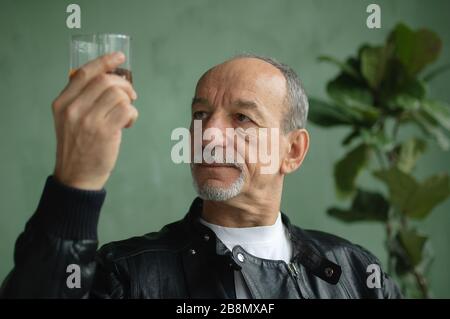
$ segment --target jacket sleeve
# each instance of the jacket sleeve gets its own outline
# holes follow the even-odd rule
[[[387,299],[400,299],[404,298],[404,297],[399,287],[393,278],[386,272],[382,269],[380,260],[374,255],[366,249],[359,245],[354,245],[359,248],[359,254],[358,254],[360,261],[364,265],[362,273],[364,274],[362,282],[368,289],[373,294],[368,294],[368,298]],[[375,287],[369,288],[367,283],[369,272],[368,265],[378,265],[378,269],[380,272],[380,281],[381,287]],[[372,268],[372,272],[376,269]]]
[[[400,289],[394,280],[386,273],[384,273],[383,295],[384,299],[403,299],[404,297]]]
[[[86,191],[68,187],[60,183],[51,176],[47,179],[37,210],[28,222],[23,233],[19,237],[16,242],[14,254],[14,267],[1,286],[0,293],[0,298],[88,298],[91,292],[97,265],[99,260],[96,254],[98,244],[97,233],[97,227],[100,211],[106,194],[105,190],[97,191]],[[106,270],[102,268],[99,273]]]

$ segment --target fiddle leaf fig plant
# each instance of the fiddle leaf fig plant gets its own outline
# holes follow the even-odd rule
[[[339,74],[327,83],[326,89],[328,101],[310,98],[309,121],[326,128],[347,127],[348,133],[341,142],[348,152],[334,164],[334,179],[338,197],[351,199],[350,208],[330,207],[326,213],[344,222],[372,221],[385,224],[386,233],[386,247],[388,255],[388,271],[398,278],[405,295],[411,297],[431,297],[426,274],[433,258],[428,241],[428,236],[418,229],[421,220],[427,218],[434,208],[450,196],[450,180],[446,172],[438,173],[420,180],[413,175],[416,164],[421,155],[425,153],[429,142],[435,142],[444,152],[450,148],[450,106],[446,102],[430,99],[426,87],[437,76],[450,69],[450,65],[443,65],[425,72],[439,57],[442,47],[442,42],[437,34],[427,29],[413,30],[404,24],[398,24],[389,34],[384,44],[376,46],[366,44],[361,46],[356,54],[343,61],[327,56],[321,56],[318,60],[334,64],[339,68]],[[368,189],[360,184],[358,177],[363,171],[369,172],[372,177],[383,184],[386,192]],[[412,124],[419,129],[413,130],[404,130]]]

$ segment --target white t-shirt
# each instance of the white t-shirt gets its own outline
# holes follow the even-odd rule
[[[292,257],[292,245],[285,227],[282,222],[281,213],[279,213],[275,223],[269,226],[246,227],[242,228],[225,227],[209,223],[200,217],[200,222],[211,229],[231,252],[236,245],[241,246],[246,252],[259,258],[274,260],[282,260],[289,264]],[[236,297],[239,299],[247,299],[251,298],[248,288],[240,271],[236,271],[234,276],[236,291]]]

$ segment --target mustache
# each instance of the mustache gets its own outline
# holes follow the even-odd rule
[[[244,158],[237,153],[235,153],[233,157],[229,157],[225,156],[225,149],[219,146],[215,146],[210,152],[202,152],[202,158],[201,162],[191,163],[191,168],[193,165],[208,166],[227,166],[236,168],[242,171],[244,166]],[[240,158],[236,158],[237,155]]]
[[[191,168],[195,167],[204,166],[208,166],[212,167],[216,166],[227,167],[231,167],[239,169],[241,172],[243,169],[244,164],[236,162],[232,163],[226,162],[215,162],[209,163],[203,162],[201,163],[191,163]]]

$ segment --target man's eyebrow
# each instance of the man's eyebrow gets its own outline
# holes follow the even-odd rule
[[[255,109],[259,107],[257,103],[253,101],[249,100],[238,99],[231,104],[234,106],[250,109]],[[193,96],[191,105],[197,104],[201,104],[209,106],[210,105],[209,101],[205,98],[201,97],[194,97]]]
[[[244,108],[249,109],[258,109],[259,107],[257,103],[253,101],[249,100],[245,100],[239,99],[233,102],[234,107],[235,106]]]
[[[254,115],[258,118],[261,118],[263,112],[262,111],[259,105],[255,101],[242,99],[236,99],[232,104],[232,106],[245,109],[254,111]],[[191,107],[192,107],[196,104],[204,105],[207,106],[211,107],[211,103],[206,98],[200,97],[193,97]]]
[[[209,101],[205,98],[199,97],[193,97],[191,105],[192,107],[195,104],[201,104],[209,106],[210,105]]]

